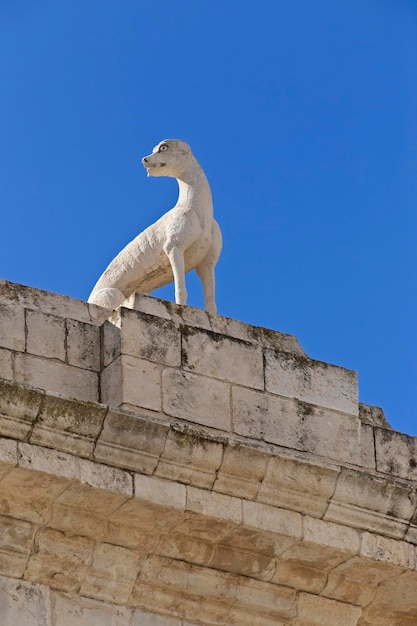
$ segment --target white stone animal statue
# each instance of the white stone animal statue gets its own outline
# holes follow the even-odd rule
[[[149,176],[167,176],[176,178],[179,186],[179,196],[175,206],[131,241],[113,260],[99,279],[87,301],[114,310],[128,297],[134,293],[147,294],[175,280],[175,299],[177,304],[186,304],[187,296],[185,274],[194,268],[203,283],[205,308],[211,314],[216,314],[214,269],[223,244],[220,229],[213,217],[212,197],[208,182],[202,169],[193,155],[188,144],[180,140],[169,139],[161,142],[153,149],[152,154],[143,158],[142,162]]]

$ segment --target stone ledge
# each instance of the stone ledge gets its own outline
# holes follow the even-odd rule
[[[355,626],[358,616],[379,614],[378,586],[382,580],[388,592],[407,571],[417,587],[417,554],[415,545],[403,539],[415,511],[411,483],[320,462],[298,456],[284,456],[276,449],[264,449],[150,417],[115,413],[100,405],[64,399],[8,382],[2,386],[3,413],[9,413],[8,433],[14,418],[19,424],[25,412],[21,401],[27,398],[36,409],[28,414],[29,432],[21,433],[29,442],[0,438],[0,574],[27,580],[66,593],[75,593],[104,602],[124,605],[132,610],[150,611],[199,623],[203,602],[205,624],[236,626],[255,624],[304,624],[307,614],[329,615],[329,624],[342,623]],[[342,517],[335,514],[335,507],[346,501],[356,512],[352,517],[347,506]],[[50,445],[55,426],[59,436],[56,443],[73,452],[53,450]],[[105,464],[88,459],[93,441]],[[90,445],[80,445],[76,456],[73,449],[78,431]],[[375,532],[369,532],[370,519],[385,519]],[[39,434],[46,419],[48,423],[48,446]],[[396,599],[398,616],[403,609]],[[303,601],[296,590],[304,592]]]
[[[330,460],[253,442],[247,439],[222,436],[179,423],[161,414],[129,414],[110,410],[105,405],[62,398],[9,381],[0,381],[0,435],[40,446],[39,450],[55,449],[76,456],[125,470],[159,477],[233,496],[312,515],[359,529],[371,530],[385,536],[415,542],[417,531],[417,499],[414,482],[359,468],[344,468]]]

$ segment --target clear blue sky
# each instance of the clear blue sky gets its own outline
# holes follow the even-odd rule
[[[172,179],[148,179],[139,159],[164,137],[188,140],[207,174],[213,191],[216,215],[224,234],[224,249],[217,269],[217,300],[220,314],[296,335],[309,356],[358,370],[361,401],[382,406],[394,428],[417,436],[417,5],[415,0],[117,0],[0,0],[0,201],[2,209],[0,276],[5,279],[84,299],[110,260],[127,242],[176,203],[177,187]],[[188,275],[189,305],[202,306],[201,285],[192,273]],[[172,286],[157,294],[172,300]]]

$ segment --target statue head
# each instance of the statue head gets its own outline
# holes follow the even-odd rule
[[[179,177],[187,168],[192,157],[191,149],[187,143],[183,141],[175,139],[168,139],[160,142],[153,150],[151,154],[143,158],[142,163],[146,169],[149,176],[160,176]]]

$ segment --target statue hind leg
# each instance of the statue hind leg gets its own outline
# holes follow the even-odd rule
[[[201,263],[196,267],[196,271],[203,284],[205,308],[209,313],[214,314],[218,313],[215,301],[215,274],[214,269],[220,255],[222,244],[222,239],[220,230],[216,222],[214,221],[212,231],[212,245],[208,253]]]
[[[115,310],[127,297],[119,290],[115,288],[103,288],[91,294],[88,300],[88,302],[105,308]]]

